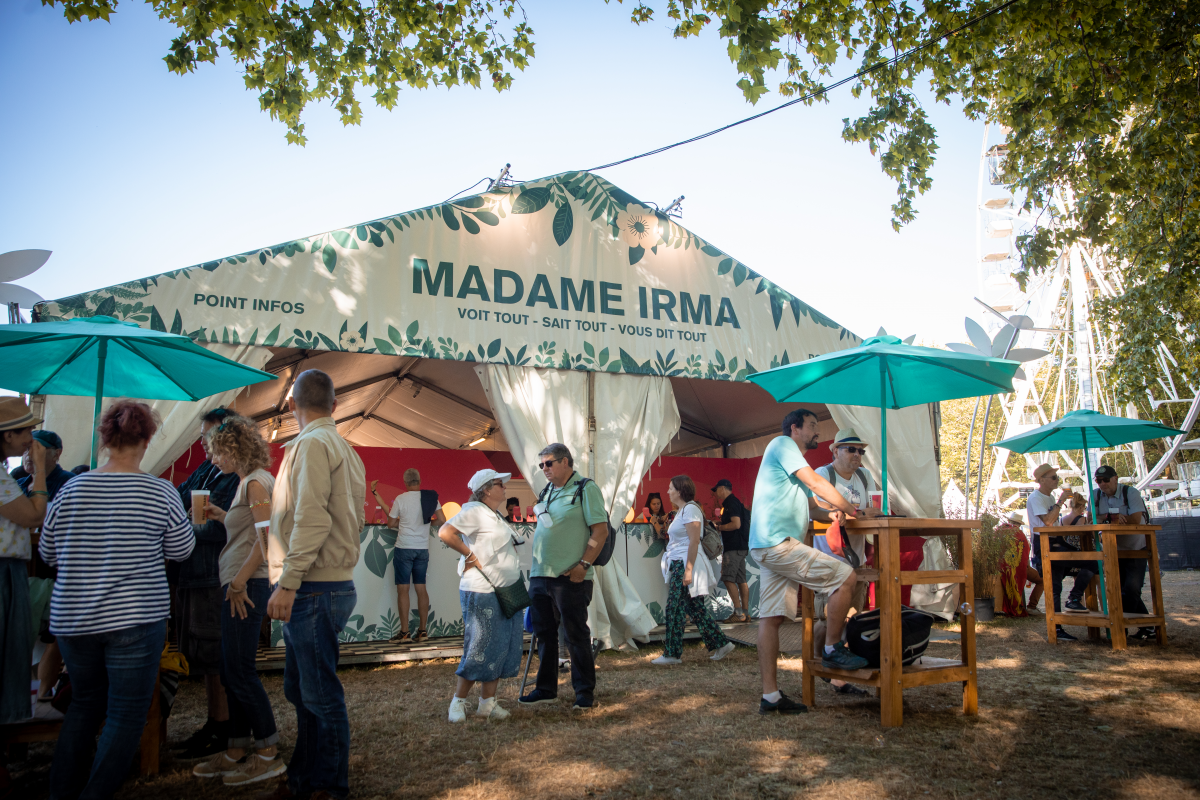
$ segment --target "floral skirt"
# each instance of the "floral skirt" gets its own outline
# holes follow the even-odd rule
[[[456,675],[467,680],[485,682],[517,676],[521,662],[523,633],[521,613],[505,619],[494,592],[480,593],[460,590],[460,601],[465,625],[463,653]]]

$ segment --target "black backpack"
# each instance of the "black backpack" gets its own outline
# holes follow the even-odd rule
[[[593,563],[593,566],[604,566],[608,564],[615,549],[616,532],[606,514],[606,520],[608,527],[608,534],[600,552]],[[594,482],[591,478],[581,477],[571,501],[573,506],[580,499],[587,483]],[[543,503],[552,484],[548,482],[538,497],[538,503]]]
[[[847,621],[845,631],[848,647],[854,654],[866,659],[870,668],[880,668],[880,610],[876,609],[853,616]],[[905,606],[901,606],[902,647],[902,663],[907,666],[917,660],[926,650],[935,618],[932,614]]]
[[[1128,484],[1121,484],[1122,499],[1123,503],[1127,510],[1129,509],[1129,490],[1130,488]],[[1143,505],[1146,505],[1146,509],[1143,513],[1143,525],[1152,525],[1151,518],[1149,511],[1149,506],[1143,502]]]

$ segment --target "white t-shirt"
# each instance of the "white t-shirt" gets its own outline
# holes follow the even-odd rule
[[[0,516],[0,557],[27,560],[32,558],[30,529],[17,525],[6,517]],[[0,506],[5,505],[25,495],[16,482],[4,469],[0,467]]]
[[[1035,490],[1027,499],[1027,520],[1031,535],[1036,534],[1035,528],[1058,525],[1058,518],[1046,519],[1046,514],[1056,502],[1054,498],[1043,493],[1039,490]],[[1041,517],[1043,521],[1039,522],[1035,517]]]
[[[818,469],[818,474],[828,479],[832,476],[831,483],[850,504],[861,509],[867,508],[869,503],[869,492],[876,490],[876,485],[871,475],[864,468],[867,484],[864,488],[856,470],[849,479],[843,478],[831,465]],[[866,563],[865,550],[866,534],[847,534],[845,538],[857,556],[861,566]],[[814,535],[814,548],[818,550],[848,563],[848,559],[841,558],[833,553],[826,540],[825,534]]]
[[[486,580],[479,569],[465,570],[465,557],[459,557],[458,572],[460,577],[459,590],[480,593],[491,593],[498,587],[512,585],[521,575],[519,556],[512,541],[518,536],[495,510],[478,501],[469,501],[448,523],[461,534],[461,538],[478,560],[480,567],[486,574]]]
[[[397,496],[388,515],[398,519],[398,537],[395,547],[402,549],[428,549],[430,519],[424,519],[421,510],[421,492],[419,490],[406,492]],[[440,510],[442,505],[438,504],[435,510]]]
[[[667,562],[682,561],[686,563],[690,540],[685,526],[689,523],[699,522],[702,526],[704,520],[703,515],[698,506],[692,503],[688,503],[678,512],[668,528],[668,543],[666,549]]]

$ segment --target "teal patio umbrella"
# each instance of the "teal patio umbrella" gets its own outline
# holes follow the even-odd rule
[[[1089,409],[1078,409],[1051,423],[996,443],[991,446],[1022,454],[1039,451],[1083,449],[1085,465],[1085,482],[1088,488],[1089,504],[1095,514],[1095,504],[1092,489],[1092,474],[1088,449],[1096,447],[1108,447],[1151,439],[1184,434],[1182,430],[1174,429],[1157,422],[1104,415]]]
[[[240,364],[197,345],[186,336],[147,329],[106,315],[60,321],[0,326],[0,387],[22,393],[95,397],[91,465],[96,467],[98,424],[103,396],[126,396],[151,399],[196,400],[232,389],[276,378],[272,374]]]
[[[811,402],[878,407],[881,414],[883,511],[888,514],[887,442],[887,408],[896,409],[932,402],[1013,391],[1012,380],[1020,362],[905,344],[896,336],[881,335],[865,340],[860,346],[750,375],[748,380],[762,386],[779,402]]]

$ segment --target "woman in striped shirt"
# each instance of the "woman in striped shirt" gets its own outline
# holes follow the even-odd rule
[[[64,486],[49,507],[38,547],[42,558],[59,569],[51,601],[51,632],[56,636],[71,678],[73,695],[56,747],[50,779],[51,798],[112,797],[123,782],[138,746],[152,697],[166,633],[170,602],[163,559],[184,560],[195,545],[192,527],[174,486],[142,471],[139,465],[159,424],[149,405],[120,399],[103,414],[99,434],[109,460],[101,467],[76,478]],[[92,759],[92,747],[102,722],[104,726]]]

